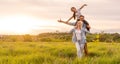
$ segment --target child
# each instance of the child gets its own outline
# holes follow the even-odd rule
[[[74,8],[76,7],[71,7],[71,11],[73,12],[72,18],[71,16],[66,22],[68,22],[72,19],[74,18],[75,20],[77,17],[77,20],[81,19],[79,18],[81,14],[81,9],[82,9],[86,6],[88,5],[86,4],[82,5],[79,9]]]

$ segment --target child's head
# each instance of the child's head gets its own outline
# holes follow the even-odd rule
[[[82,15],[80,15],[80,20],[83,21],[84,20],[84,16]]]
[[[76,8],[75,7],[71,7],[71,11],[74,12],[76,12]]]
[[[77,21],[76,26],[76,28],[81,28],[82,26],[82,22],[81,21]]]

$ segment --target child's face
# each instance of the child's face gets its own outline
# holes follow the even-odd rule
[[[81,27],[82,23],[81,21],[78,21],[76,25],[77,27]]]

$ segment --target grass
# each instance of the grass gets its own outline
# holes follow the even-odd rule
[[[0,64],[120,64],[120,44],[116,43],[88,43],[89,54],[88,57],[85,57],[85,55],[82,59],[78,59],[76,55],[76,49],[74,44],[70,42],[0,42]]]

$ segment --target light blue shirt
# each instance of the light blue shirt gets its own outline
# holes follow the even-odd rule
[[[85,42],[86,44],[86,37],[85,33],[88,32],[88,33],[90,32],[86,29],[82,28],[81,31],[80,35],[81,37],[80,43],[84,44]],[[73,43],[77,42],[78,40],[77,39],[75,30],[77,29],[73,28],[70,32],[71,33],[73,33],[72,39]]]

